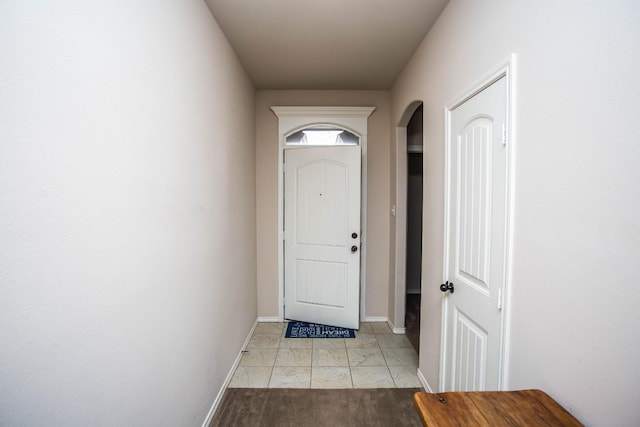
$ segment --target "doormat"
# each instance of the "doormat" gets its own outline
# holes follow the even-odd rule
[[[355,338],[355,330],[351,329],[304,322],[289,322],[287,328],[285,338]]]

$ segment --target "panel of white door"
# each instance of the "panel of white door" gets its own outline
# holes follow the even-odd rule
[[[447,280],[453,284],[453,292],[448,291],[445,302],[445,348],[444,391],[470,391],[495,390],[499,388],[503,318],[501,300],[505,282],[507,171],[507,150],[503,140],[503,131],[506,121],[506,79],[503,77],[453,110],[449,122],[449,220]]]
[[[359,325],[360,229],[360,180],[361,154],[359,146],[290,149],[285,151],[285,189],[284,194],[285,214],[284,273],[285,301],[285,319],[295,320],[358,329]]]

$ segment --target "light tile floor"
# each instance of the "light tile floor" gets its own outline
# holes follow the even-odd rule
[[[417,377],[418,356],[405,335],[393,335],[386,323],[361,323],[361,327],[353,340],[348,338],[314,339],[284,338],[287,323],[259,323],[256,328],[229,386],[235,388],[372,388],[422,387]]]

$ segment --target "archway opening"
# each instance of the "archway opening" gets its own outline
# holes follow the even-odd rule
[[[405,280],[405,324],[407,337],[417,352],[419,353],[421,297],[422,260],[422,231],[423,209],[423,108],[422,103],[414,112],[407,125],[407,150],[405,154],[407,159],[406,178],[406,237]]]
[[[422,186],[423,174],[422,170],[423,134],[423,106],[421,101],[415,101],[408,105],[397,126],[396,133],[396,177],[395,256],[395,285],[393,321],[397,328],[406,334],[415,350],[419,352],[422,261]]]

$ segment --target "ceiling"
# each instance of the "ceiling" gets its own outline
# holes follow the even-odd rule
[[[213,15],[253,81],[257,89],[389,89],[449,0],[206,0]]]

